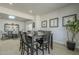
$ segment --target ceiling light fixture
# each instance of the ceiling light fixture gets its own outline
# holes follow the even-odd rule
[[[15,19],[16,17],[11,15],[7,17],[10,19]]]

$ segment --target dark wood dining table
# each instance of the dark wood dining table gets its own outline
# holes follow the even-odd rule
[[[35,40],[36,42],[36,39],[40,40],[40,39],[44,34],[39,32],[38,35],[34,35],[33,33],[28,33],[28,36],[32,38],[34,42]],[[50,37],[50,41],[51,49],[53,49],[53,34],[51,34]]]

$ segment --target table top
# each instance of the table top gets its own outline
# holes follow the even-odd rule
[[[33,33],[28,33],[28,36],[32,37],[35,42],[37,40],[35,39],[40,39],[44,34],[45,33],[40,33],[40,31],[37,35],[31,34]]]

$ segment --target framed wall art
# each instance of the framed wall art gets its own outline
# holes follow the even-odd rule
[[[5,25],[4,23],[4,30],[5,32],[10,31],[14,31],[18,32],[19,30],[19,24],[12,24],[14,23],[10,24],[6,23]]]
[[[43,20],[45,21],[41,21],[41,26],[42,28],[46,28],[47,26],[47,20]]]
[[[33,28],[35,28],[35,22],[33,22],[32,25]]]
[[[58,27],[58,18],[52,18],[54,19],[50,19],[49,22],[49,27]]]
[[[77,14],[72,14],[74,15],[70,15],[62,17],[62,25],[65,26],[69,20],[72,21],[77,19]]]

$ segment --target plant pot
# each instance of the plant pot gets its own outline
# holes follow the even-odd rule
[[[75,47],[76,43],[74,42],[67,41],[67,48],[70,50],[74,51],[75,49]]]

